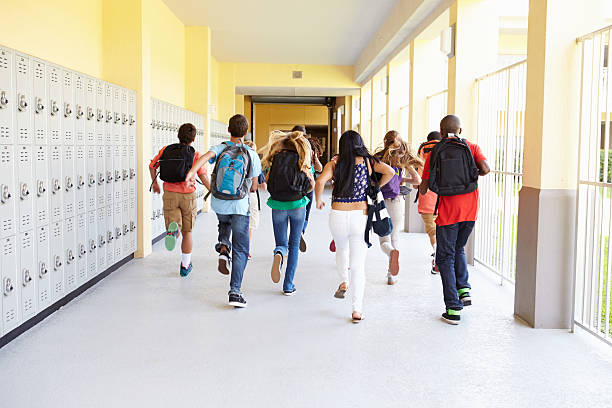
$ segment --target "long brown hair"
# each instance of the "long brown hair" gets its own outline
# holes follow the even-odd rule
[[[423,167],[423,160],[416,155],[408,143],[402,139],[397,131],[391,130],[385,134],[383,148],[379,149],[375,154],[382,162],[387,164],[392,167],[405,169],[410,166],[415,167]]]
[[[276,130],[271,132],[269,140],[267,144],[258,151],[262,154],[262,168],[267,169],[271,167],[274,155],[285,149],[297,151],[299,157],[298,164],[300,170],[308,173],[312,165],[312,153],[310,144],[302,132],[298,131],[286,133],[281,131]]]

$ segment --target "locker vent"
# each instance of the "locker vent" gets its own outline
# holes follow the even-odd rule
[[[72,85],[72,80],[71,75],[69,72],[65,72],[64,75],[64,86],[69,87]]]
[[[53,211],[53,218],[57,219],[60,218],[61,218],[61,208],[59,207],[54,207],[52,211]],[[59,237],[57,234],[56,237]]]
[[[39,299],[41,304],[43,304],[47,301],[48,297],[48,291],[47,289],[43,289],[39,291]]]
[[[77,159],[84,160],[85,157],[84,148],[83,146],[78,146],[77,149]]]
[[[29,151],[28,151],[26,146],[22,146],[22,150],[20,152],[19,157],[19,161],[23,163],[29,163],[30,161],[30,156]]]
[[[7,311],[5,314],[5,324],[7,325],[15,319],[17,314],[16,315],[16,310],[13,308],[12,308],[8,310]]]
[[[54,225],[53,223],[53,228],[52,232],[54,240],[55,239],[60,239],[62,235],[61,226],[61,224],[59,223],[55,223]]]
[[[43,147],[41,145],[37,151],[37,162],[42,162],[46,161],[46,153]]]
[[[72,144],[73,140],[73,136],[72,131],[69,130],[65,130],[64,135],[64,139],[65,143]]]
[[[3,163],[10,163],[11,161],[11,153],[8,149],[8,146],[0,152],[0,162]]]
[[[52,161],[57,161],[61,159],[61,157],[59,149],[57,146],[54,146],[52,150],[51,157]]]
[[[55,286],[55,293],[61,295],[63,291],[63,286],[62,282],[57,282]]]
[[[83,81],[81,77],[79,76],[78,75],[76,82],[76,89],[81,90],[83,89]]]
[[[67,217],[73,214],[74,214],[74,205],[71,203],[66,203],[65,206],[65,212]]]
[[[58,130],[52,130],[51,133],[51,141],[57,143],[61,142],[60,141],[60,131]]]
[[[75,281],[75,277],[73,275],[69,275],[67,278],[67,286],[69,287],[74,285]]]
[[[57,70],[58,69],[53,68],[51,71],[50,75],[50,79],[52,83],[54,83],[58,84],[59,82],[59,76]]]
[[[24,312],[29,312],[33,307],[33,302],[31,298],[27,298],[29,299],[25,300],[23,304]]]
[[[96,265],[95,260],[91,260],[93,261],[89,264],[89,272],[90,276],[94,276],[96,273]]]
[[[72,218],[68,218],[67,220],[66,218],[66,228],[69,233],[73,232],[74,228],[74,223]]]
[[[87,270],[85,265],[83,265],[79,270],[79,278],[82,282],[83,281],[86,279],[86,274]]]
[[[9,65],[8,61],[8,57],[6,57],[6,52],[4,51],[3,50],[0,54],[0,69],[8,69],[8,65]]]
[[[10,132],[8,127],[0,126],[0,140],[8,140],[10,137]]]
[[[48,236],[47,229],[43,227],[44,228],[40,228],[38,236],[38,242],[39,244],[43,243],[42,244],[46,243]]]
[[[6,239],[3,244],[3,254],[6,256],[11,256],[14,252],[14,246],[12,240],[8,239]]]
[[[21,140],[27,143],[27,142],[29,138],[29,133],[28,128],[19,128],[19,136],[20,140]]]
[[[22,245],[22,249],[25,249],[31,247],[32,243],[32,239],[30,234],[26,233],[22,236],[21,245]]]
[[[87,139],[88,143],[93,144],[95,140],[95,137],[93,132],[88,132],[87,135]]]
[[[76,135],[76,139],[77,143],[83,143],[84,141],[84,132],[81,130],[77,130]]]
[[[9,233],[13,231],[13,228],[12,219],[4,219],[2,222],[2,231],[6,233]]]
[[[44,129],[36,129],[36,137],[37,141],[44,143],[45,133]]]
[[[73,159],[73,151],[71,146],[68,146],[65,151],[65,160],[72,161]]]
[[[17,66],[17,71],[19,74],[26,75],[27,75],[28,68],[27,70],[27,64],[24,58],[20,58],[20,59]]]
[[[31,215],[29,214],[23,214],[21,217],[20,221],[21,223],[20,227],[26,229],[32,227],[32,222]]]
[[[37,216],[37,220],[39,224],[43,224],[47,223],[47,213],[46,209],[42,209],[38,211]]]
[[[43,64],[38,63],[36,64],[35,73],[35,78],[40,79],[44,79],[44,69],[42,65]]]

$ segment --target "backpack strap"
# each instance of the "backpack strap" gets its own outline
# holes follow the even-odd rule
[[[259,189],[258,190],[257,188],[256,193],[258,204],[258,210],[261,211],[261,202],[260,198]]]

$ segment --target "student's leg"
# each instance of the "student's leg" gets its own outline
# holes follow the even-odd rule
[[[309,220],[310,213],[312,206],[314,195],[314,191],[310,191],[306,196],[309,200],[308,204],[306,206],[305,213],[305,217],[302,230],[302,233],[305,233]]]
[[[241,284],[248,257],[249,247],[248,231],[249,221],[249,216],[233,214],[229,216],[231,221],[232,247],[232,265],[230,285],[230,293],[241,294]]]
[[[434,214],[422,213],[421,212],[421,216],[425,225],[426,233],[427,233],[429,237],[430,243],[433,247],[436,243],[436,227],[435,220],[436,216]]]
[[[393,227],[392,232],[390,235],[391,239],[391,244],[394,249],[399,249],[400,233],[404,227],[404,200],[400,197],[390,200],[384,200],[389,203],[387,206],[388,212],[392,222]]]
[[[367,252],[367,246],[364,240],[363,233],[367,220],[367,216],[360,211],[351,211],[349,221],[350,234],[349,239],[349,256],[351,283],[352,301],[352,311],[361,314],[363,311],[363,300],[365,288],[365,263]]]
[[[349,284],[349,253],[348,234],[349,230],[348,215],[348,211],[340,211],[331,209],[329,221],[330,230],[336,246],[336,263],[338,274],[340,279],[340,283]]]
[[[166,231],[169,231],[170,224],[175,223],[178,225],[178,231],[181,231],[182,223],[182,219],[179,201],[179,194],[174,192],[164,192],[162,199],[163,205],[163,209]],[[174,249],[178,238],[178,232],[173,235],[168,234],[165,238],[165,242],[166,248],[170,251]]]
[[[290,231],[288,243],[288,251],[287,264],[283,288],[285,292],[294,290],[295,288],[293,282],[298,263],[299,249],[300,239],[303,225],[304,225],[306,213],[306,207],[300,208],[288,211],[288,215],[290,226]]]
[[[464,307],[460,301],[457,293],[455,269],[455,255],[459,224],[450,224],[452,225],[440,226],[437,227],[437,241],[436,262],[440,271],[443,289],[444,301],[447,309],[460,310]]]
[[[232,230],[231,215],[221,214],[217,214],[218,222],[218,242],[215,246],[215,250],[220,253],[223,246],[229,252],[231,252],[232,248],[230,241]]]
[[[471,221],[458,223],[458,231],[455,249],[455,263],[456,289],[458,290],[467,288],[468,289],[472,289],[468,281],[469,277],[465,252],[464,248],[474,227],[475,222]]]
[[[288,240],[287,236],[288,232],[288,224],[289,220],[288,215],[288,211],[284,210],[276,210],[272,209],[272,217],[273,229],[275,240],[275,245],[274,254],[279,253],[281,254],[283,259],[286,259],[288,251]]]

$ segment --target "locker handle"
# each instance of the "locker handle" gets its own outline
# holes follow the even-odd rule
[[[66,258],[67,264],[71,264],[74,261],[75,257],[74,257],[72,249],[68,249],[66,254]]]
[[[70,191],[70,189],[72,189],[74,185],[73,186],[72,178],[69,176],[67,176],[66,179],[66,191]]]
[[[85,248],[85,245],[81,244],[80,243],[79,258],[82,258],[86,253],[87,252]]]
[[[93,108],[89,107],[87,109],[87,120],[91,120],[93,119],[95,115],[94,116]]]
[[[9,296],[10,294],[14,289],[14,287],[11,279],[7,277],[4,280],[4,294],[5,296]]]
[[[72,113],[71,103],[65,103],[64,106],[64,115],[67,119]]]
[[[46,191],[46,187],[45,186],[44,181],[40,180],[38,182],[37,194],[39,197],[43,195]]]
[[[128,119],[126,114],[124,112],[122,115],[122,124],[124,125],[128,123]]]
[[[90,252],[93,252],[97,247],[97,246],[94,240],[90,240]]]
[[[99,240],[99,246],[102,247],[103,247],[106,242],[105,237],[104,239],[104,235],[100,235]]]
[[[105,182],[104,175],[101,171],[98,175],[98,184],[100,185],[104,183]]]
[[[104,119],[104,115],[101,109],[97,109],[97,121],[99,122],[103,120]]]
[[[58,179],[54,179],[53,182],[53,193],[55,194],[61,190],[61,186],[59,181]]]
[[[106,179],[107,183],[111,183],[113,180],[113,176],[111,171],[108,171],[107,173],[107,177]]]
[[[114,123],[119,123],[121,119],[119,113],[115,112],[114,119]]]
[[[122,235],[121,228],[117,227],[115,231],[115,238],[119,239]]]
[[[6,91],[1,91],[0,94],[0,109],[3,109],[8,103],[9,102],[6,96]]]
[[[32,278],[30,274],[30,270],[26,268],[24,268],[22,272],[22,283],[25,288],[32,280]]]
[[[55,256],[55,265],[54,269],[57,271],[62,265],[61,259],[59,255]]]
[[[116,182],[120,182],[122,178],[121,176],[121,172],[119,170],[115,170],[115,177],[114,177]]]
[[[135,171],[134,169],[130,169],[130,179],[133,179],[136,175]]]
[[[125,180],[129,179],[129,173],[127,169],[124,169],[123,172],[123,180]]]
[[[82,175],[79,175],[78,178],[77,187],[78,189],[82,189],[82,188],[85,184],[84,179]]]
[[[107,242],[110,243],[111,243],[114,238],[114,237],[111,231],[107,231]]]
[[[130,230],[127,224],[124,224],[123,227],[123,231],[124,235],[127,235],[130,231]]]
[[[19,94],[18,97],[18,110],[20,111],[24,111],[26,110],[28,105],[27,100],[25,95],[21,94]]]
[[[133,115],[130,115],[129,118],[129,124],[130,126],[134,125],[135,121]]]
[[[106,113],[106,121],[107,123],[112,121],[112,112],[109,110],[107,110]]]
[[[29,196],[30,192],[27,183],[22,183],[21,188],[21,200],[24,200]]]
[[[48,272],[48,268],[47,270],[46,263],[44,262],[40,262],[39,275],[40,278],[42,279]]]
[[[37,97],[35,103],[36,107],[35,108],[35,113],[39,114],[44,110],[44,106],[42,98]]]
[[[51,103],[51,110],[50,112],[51,116],[55,116],[59,111],[59,109],[57,105],[57,102],[52,100]]]
[[[131,221],[130,224],[130,231],[134,231],[136,229],[136,225],[134,221]]]
[[[6,203],[11,197],[11,194],[10,194],[8,185],[2,185],[0,188],[1,191],[0,200],[2,203]]]
[[[76,115],[76,119],[80,119],[82,117],[84,113],[82,108],[79,104],[77,107]]]
[[[94,185],[95,185],[95,176],[93,174],[89,174],[89,185],[90,187]]]

